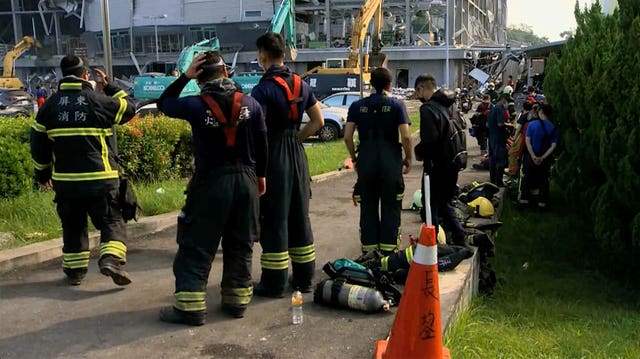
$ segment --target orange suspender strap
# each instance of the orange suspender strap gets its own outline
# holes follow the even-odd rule
[[[299,116],[298,109],[298,103],[302,101],[301,94],[301,78],[296,74],[292,74],[293,82],[293,92],[289,85],[283,77],[279,76],[275,76],[271,78],[284,89],[286,93],[290,108],[289,113],[289,119],[294,121],[298,121]]]
[[[203,99],[213,113],[217,120],[223,125],[223,129],[226,139],[226,143],[227,147],[235,147],[237,126],[243,97],[243,94],[239,92],[235,92],[231,112],[231,121],[228,120],[216,101],[209,95],[202,96]]]

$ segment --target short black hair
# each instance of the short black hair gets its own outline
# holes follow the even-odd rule
[[[205,83],[221,77],[224,75],[225,64],[222,55],[217,51],[208,51],[204,53],[205,57],[205,62],[198,68],[203,70],[197,77],[197,81],[200,83]]]
[[[271,32],[267,32],[259,37],[256,41],[256,46],[258,50],[263,52],[267,55],[270,60],[277,60],[283,58],[285,53],[285,42],[283,37],[278,33]]]
[[[434,89],[437,87],[435,78],[432,74],[426,73],[422,73],[424,74],[421,74],[416,78],[414,88],[417,88],[419,84],[420,85],[424,84],[428,86],[430,88]]]
[[[552,118],[554,113],[554,109],[553,108],[550,104],[543,103],[539,105],[541,106],[540,107],[539,111],[543,112],[546,116],[548,118]]]
[[[370,81],[371,86],[375,88],[377,93],[381,93],[392,81],[392,74],[387,68],[383,67],[378,67],[371,72],[371,76]]]
[[[80,57],[73,55],[68,55],[61,59],[60,66],[63,76],[75,76],[80,77],[85,73],[86,69],[84,62]]]
[[[532,86],[528,86],[528,87],[527,91],[530,92],[528,93],[535,92],[535,88]]]
[[[529,101],[525,101],[523,104],[523,109],[529,111],[531,111],[533,108],[533,103]]]

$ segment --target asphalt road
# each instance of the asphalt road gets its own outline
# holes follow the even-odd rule
[[[206,326],[190,327],[162,323],[157,319],[160,307],[172,304],[173,281],[172,262],[176,249],[174,228],[129,243],[128,268],[134,282],[126,288],[116,287],[110,279],[99,274],[96,259],[92,257],[88,276],[80,287],[69,287],[65,282],[58,262],[0,276],[0,359],[53,357],[76,358],[270,358],[370,358],[376,341],[386,337],[393,322],[395,309],[388,313],[370,314],[324,307],[312,303],[312,294],[304,294],[304,324],[297,326],[290,325],[290,298],[276,299],[254,298],[243,319],[228,319],[219,312],[221,268],[221,250],[214,261],[207,292],[208,314]],[[312,185],[311,218],[315,238],[317,261],[316,280],[325,278],[320,269],[325,262],[342,257],[356,257],[359,251],[358,226],[359,210],[351,204],[351,190],[356,177],[353,172],[343,176]],[[408,208],[414,190],[418,188],[422,166],[416,166],[405,179],[406,185],[404,208]],[[410,233],[417,235],[420,220],[416,212],[402,211],[402,224],[405,242]],[[460,183],[486,179],[487,173],[468,170],[462,173]],[[254,246],[253,277],[259,279],[260,245]],[[471,150],[476,142],[469,142]]]

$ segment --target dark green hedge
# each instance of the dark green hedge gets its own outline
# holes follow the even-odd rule
[[[184,121],[164,117],[136,118],[122,126],[117,126],[119,155],[126,173],[136,182],[149,182],[171,178],[188,176],[192,170],[193,155],[191,144],[191,134],[189,125]],[[23,118],[0,118],[0,197],[13,197],[30,190],[32,186],[33,168],[29,149],[30,126],[33,119]]]
[[[548,100],[557,110],[556,120],[559,125],[562,136],[556,170],[556,179],[570,201],[576,204],[577,213],[592,217],[595,243],[585,243],[601,250],[602,257],[606,264],[615,268],[637,273],[640,268],[640,263],[637,259],[640,252],[640,40],[640,3],[636,0],[619,0],[620,9],[610,16],[602,15],[600,5],[596,4],[584,13],[576,9],[577,29],[574,36],[570,38],[560,57],[552,57],[547,68],[544,90]]]

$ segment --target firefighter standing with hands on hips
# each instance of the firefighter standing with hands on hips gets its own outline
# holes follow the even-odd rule
[[[105,73],[100,70],[94,70],[104,86],[104,94],[97,93],[89,81],[89,72],[82,59],[71,54],[62,59],[60,65],[63,77],[59,84],[59,90],[46,101],[38,112],[31,130],[31,150],[37,181],[47,188],[54,187],[56,208],[62,224],[63,234],[63,270],[70,285],[79,285],[87,273],[90,254],[88,237],[87,214],[91,218],[93,225],[101,231],[99,268],[101,273],[112,278],[116,285],[128,285],[131,281],[128,274],[124,269],[127,249],[125,243],[127,235],[119,201],[119,180],[115,125],[127,123],[135,114],[135,105],[125,92],[109,82]]]
[[[352,160],[356,165],[358,177],[353,197],[360,201],[360,230],[362,250],[363,254],[373,250],[380,250],[385,256],[397,251],[400,240],[400,231],[402,200],[404,195],[403,166],[405,174],[409,173],[412,157],[412,147],[409,129],[410,124],[405,105],[401,102],[385,94],[391,88],[392,76],[388,69],[380,67],[371,72],[371,84],[375,89],[375,93],[352,104],[349,109],[344,139]],[[357,128],[360,141],[357,162],[353,136]],[[403,148],[405,155],[404,160],[402,156]]]
[[[284,65],[285,42],[280,34],[269,32],[259,37],[256,42],[258,50],[258,60],[265,72],[258,85],[253,88],[252,95],[261,105],[265,113],[268,131],[269,163],[267,171],[268,189],[266,195],[261,198],[261,236],[260,241],[263,251],[261,258],[262,273],[260,282],[253,292],[260,296],[276,298],[282,297],[288,278],[288,261],[291,257],[293,277],[292,286],[303,293],[311,291],[315,262],[315,253],[309,216],[310,178],[307,160],[302,141],[314,134],[323,126],[324,122],[320,108],[308,84]],[[308,113],[310,122],[300,131],[300,126],[303,112]]]
[[[160,311],[160,319],[166,322],[198,326],[204,324],[206,315],[206,287],[212,263],[221,240],[223,249],[223,269],[221,286],[222,302],[222,311],[233,318],[242,318],[252,296],[253,290],[251,281],[252,247],[254,242],[258,240],[258,224],[259,196],[264,194],[266,186],[267,149],[266,128],[261,107],[254,99],[239,92],[234,82],[228,78],[225,62],[218,52],[209,51],[196,57],[188,69],[167,88],[158,101],[158,108],[169,117],[184,119],[191,124],[195,158],[195,172],[188,186],[185,206],[178,217],[178,227],[177,240],[179,248],[174,261],[173,269],[175,277],[175,304]],[[201,95],[179,98],[181,91],[191,79],[196,79],[201,89]]]

